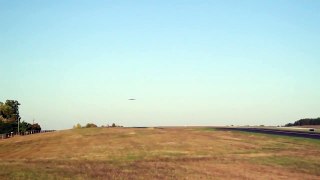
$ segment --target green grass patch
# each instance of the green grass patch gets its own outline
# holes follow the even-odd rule
[[[203,128],[197,128],[194,130],[203,131],[217,131],[217,129],[215,128],[210,127],[207,127]]]
[[[319,162],[315,160],[308,159],[304,159],[300,157],[280,156],[273,156],[271,157],[256,157],[252,159],[252,161],[260,164],[269,165],[275,165],[282,166],[286,168],[289,168],[295,171],[310,173],[316,175],[320,175],[320,162]]]
[[[49,179],[47,180],[56,179],[71,178],[73,174],[66,172],[62,169],[58,168],[53,164],[41,164],[43,163],[35,164],[30,162],[20,163],[13,163],[15,162],[7,164],[8,163],[2,164],[0,164],[0,179],[11,179],[9,180],[16,179]]]

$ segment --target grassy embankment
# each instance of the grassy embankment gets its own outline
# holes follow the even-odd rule
[[[156,178],[160,179],[185,178],[197,179],[201,178],[238,179],[320,179],[320,140],[315,140],[239,132],[219,131],[208,128],[186,128],[156,129],[148,128],[144,129],[122,128],[90,128],[84,129],[69,130],[43,134],[39,134],[21,137],[16,137],[0,141],[0,179],[61,179],[65,178],[84,179],[126,179],[130,178],[145,179]]]

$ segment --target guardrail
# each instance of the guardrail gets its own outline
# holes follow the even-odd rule
[[[0,139],[4,139],[11,138],[18,135],[21,136],[36,134],[40,133],[44,133],[53,132],[57,130],[33,130],[32,131],[28,131],[24,132],[16,133],[11,132],[11,133],[0,134]]]

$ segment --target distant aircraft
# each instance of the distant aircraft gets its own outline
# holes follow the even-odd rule
[[[135,99],[127,99],[132,101],[133,100],[137,100]]]

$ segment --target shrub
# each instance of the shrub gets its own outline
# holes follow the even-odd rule
[[[89,128],[96,128],[98,126],[92,123],[89,123],[84,127]]]
[[[73,126],[73,129],[78,129],[82,128],[80,124],[78,122],[78,124]]]

